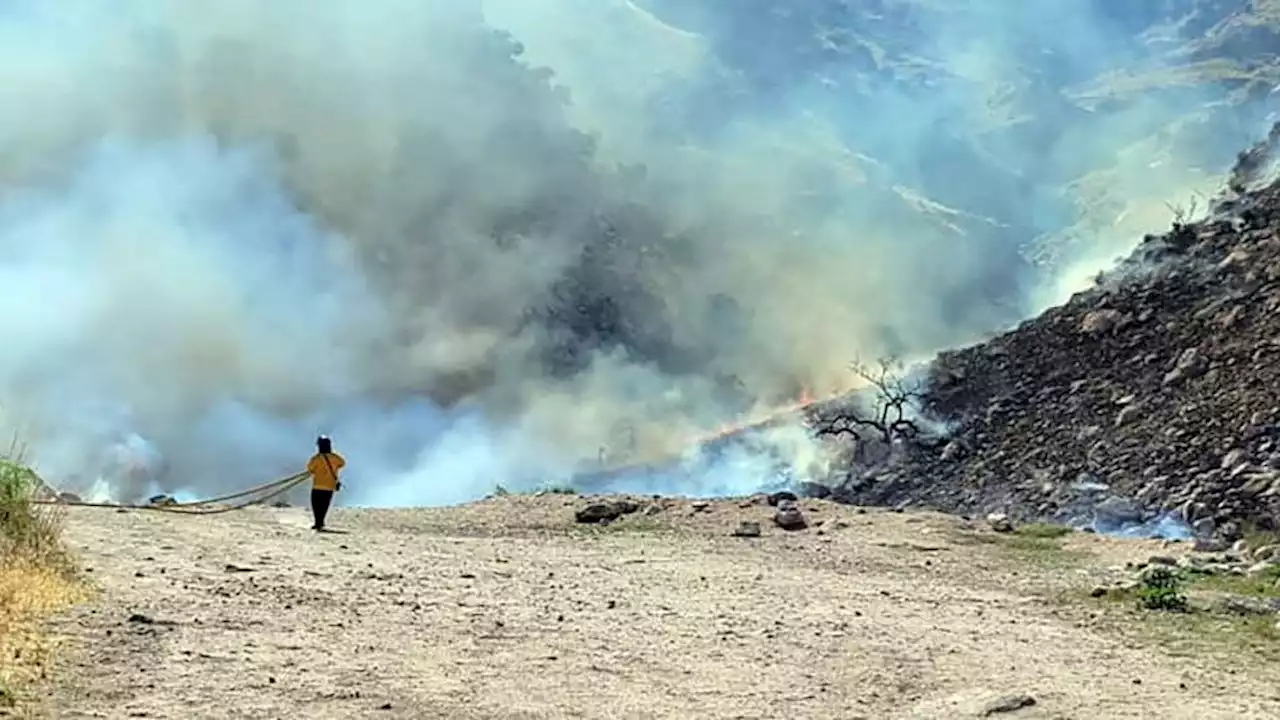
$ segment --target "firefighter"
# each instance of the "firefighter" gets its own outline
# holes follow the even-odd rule
[[[316,439],[317,453],[311,457],[307,464],[307,469],[312,477],[311,504],[314,518],[313,530],[322,532],[325,528],[325,519],[335,493],[341,490],[342,485],[339,479],[339,472],[346,464],[342,456],[332,451],[331,439],[322,435]]]

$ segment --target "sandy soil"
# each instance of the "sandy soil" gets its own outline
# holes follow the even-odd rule
[[[78,508],[69,515],[69,532],[101,590],[100,598],[54,624],[68,642],[60,683],[45,705],[53,717],[248,718],[957,718],[981,716],[995,697],[1027,694],[1036,704],[994,718],[1280,718],[1280,678],[1274,667],[1228,656],[1174,657],[1156,646],[1138,646],[1097,621],[1098,607],[1060,600],[1063,588],[1086,588],[1115,565],[1149,555],[1161,545],[1072,535],[1062,553],[1017,552],[954,517],[871,511],[806,501],[815,529],[790,534],[769,526],[770,508],[726,500],[702,509],[674,500],[653,516],[638,514],[616,527],[584,528],[571,520],[582,499],[551,495],[539,498],[506,498],[445,510],[337,511],[332,523],[348,534],[314,534],[302,509],[258,509],[210,518]],[[743,519],[765,520],[762,538],[735,538],[729,533]]]

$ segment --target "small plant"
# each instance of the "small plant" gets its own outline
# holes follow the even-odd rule
[[[16,708],[17,716],[24,717],[23,706],[31,696],[31,687],[45,677],[49,660],[47,642],[39,630],[39,619],[72,604],[82,598],[82,589],[75,575],[75,564],[61,539],[63,509],[37,501],[47,488],[35,472],[22,464],[15,445],[6,456],[0,451],[0,717]]]
[[[0,458],[0,549],[3,555],[11,559],[18,558],[30,561],[43,562],[58,559],[61,553],[61,518],[56,509],[35,504],[36,496],[41,485],[39,478],[32,470],[16,462]]]
[[[1183,591],[1183,577],[1172,568],[1162,567],[1154,567],[1147,570],[1141,577],[1137,591],[1137,599],[1140,606],[1147,610],[1180,612],[1187,610],[1187,599]]]

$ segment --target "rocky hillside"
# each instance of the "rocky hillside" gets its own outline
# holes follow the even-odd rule
[[[1005,510],[1018,515],[1078,521],[1099,510],[1113,523],[1137,523],[1168,512],[1193,527],[1197,535],[1235,538],[1253,528],[1275,530],[1280,520],[1280,182],[1266,180],[1280,136],[1278,124],[1267,140],[1241,155],[1227,189],[1199,222],[1178,223],[1164,236],[1148,236],[1140,248],[1113,273],[1099,277],[1096,287],[996,338],[939,356],[924,401],[930,413],[955,424],[948,443],[916,448],[893,471],[854,474],[842,488],[848,499],[863,502],[927,504],[952,510]]]

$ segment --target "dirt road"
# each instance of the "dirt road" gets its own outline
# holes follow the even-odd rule
[[[1227,655],[1177,656],[1118,632],[1087,599],[1063,601],[1119,563],[1149,555],[1160,545],[1072,535],[1061,548],[1018,547],[953,518],[805,503],[818,528],[791,534],[768,526],[768,507],[726,500],[701,509],[673,500],[652,516],[639,514],[615,527],[584,529],[571,521],[579,498],[551,495],[539,498],[505,498],[449,510],[337,511],[333,524],[348,533],[315,535],[301,509],[259,509],[211,518],[81,509],[69,514],[69,534],[101,590],[99,600],[58,621],[54,629],[69,640],[59,683],[46,708],[54,717],[249,718],[958,718],[983,716],[1016,718],[1280,718],[1280,680],[1273,666]],[[765,520],[763,538],[733,538],[729,531],[744,519]],[[1024,695],[1035,700],[1030,706],[998,713],[997,698]]]

